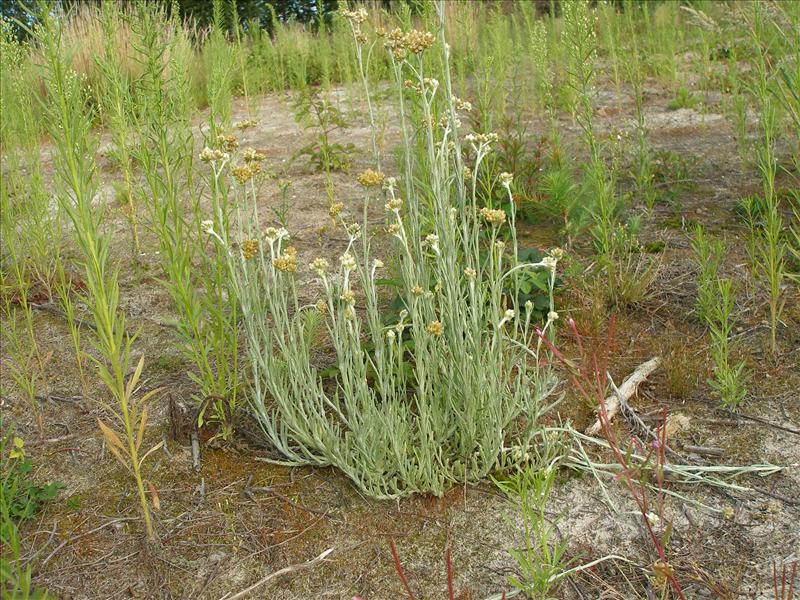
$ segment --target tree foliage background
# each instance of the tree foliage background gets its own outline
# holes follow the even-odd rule
[[[274,20],[282,21],[293,20],[314,25],[328,21],[332,12],[338,9],[339,0],[221,0],[226,15],[232,15],[234,5],[240,24],[254,24],[271,31],[274,25]],[[35,22],[35,14],[42,9],[65,13],[78,8],[84,4],[100,4],[102,0],[0,0],[0,16],[10,20],[18,36],[25,37],[25,28],[18,26],[17,21],[30,26]],[[178,10],[182,18],[192,20],[200,27],[205,27],[213,21],[214,3],[210,0],[106,0],[132,5],[143,2],[164,4],[168,11]],[[233,24],[229,22],[224,24],[228,29]]]

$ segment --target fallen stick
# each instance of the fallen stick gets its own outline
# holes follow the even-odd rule
[[[199,440],[196,429],[191,432],[191,444],[192,466],[195,471],[199,472],[201,468],[200,457],[200,453]]]
[[[684,451],[693,453],[701,455],[720,457],[724,456],[725,453],[723,448],[715,447],[711,447],[688,445],[684,445],[683,448]]]
[[[333,552],[334,548],[330,548],[315,558],[303,563],[298,564],[286,567],[270,574],[249,587],[231,596],[225,595],[219,600],[237,600],[246,596],[264,584],[277,577],[295,572],[312,566],[324,560],[327,556]]]
[[[619,387],[618,392],[626,401],[634,395],[639,386],[661,363],[661,359],[657,356],[638,366],[632,374],[627,378],[623,382]],[[608,422],[616,415],[619,410],[620,404],[616,393],[605,399],[605,407]],[[597,435],[601,432],[602,427],[599,419],[584,432],[588,435]]]

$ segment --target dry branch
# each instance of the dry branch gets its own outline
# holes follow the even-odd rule
[[[619,394],[627,401],[634,395],[639,386],[661,363],[661,359],[657,356],[638,366],[632,374],[622,382],[618,390]],[[610,422],[619,410],[619,402],[616,393],[605,399],[605,405],[608,421]],[[598,435],[602,428],[599,419],[585,431],[587,435]]]
[[[270,574],[247,588],[231,596],[226,595],[219,600],[237,600],[245,597],[264,584],[275,578],[295,572],[312,566],[324,560],[329,554],[333,552],[334,548],[330,548],[318,556],[306,562],[286,567]]]

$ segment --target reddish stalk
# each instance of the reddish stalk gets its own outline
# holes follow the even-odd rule
[[[415,600],[415,597],[411,589],[400,562],[393,540],[390,540],[390,548],[396,571],[404,587],[409,600]]]
[[[779,600],[793,600],[794,585],[797,575],[798,561],[794,561],[790,575],[788,572],[785,564],[782,565],[781,571],[780,594],[779,591],[777,569],[777,565],[773,562],[773,585],[775,598]],[[788,580],[788,591],[787,588],[787,578]]]
[[[449,548],[446,551],[445,561],[446,559],[447,576],[448,590],[449,600],[455,600],[455,594],[453,580],[453,574],[451,558],[451,552]]]
[[[569,319],[568,323],[577,341],[584,363],[590,362],[592,369],[588,374],[581,366],[574,366],[538,328],[537,335],[558,360],[568,367],[571,380],[581,395],[586,399],[599,405],[598,416],[602,431],[621,469],[618,479],[622,480],[637,505],[649,537],[662,563],[667,566],[669,565],[662,543],[651,527],[647,514],[648,505],[646,488],[643,484],[635,485],[636,478],[625,454],[622,450],[620,441],[611,425],[606,409],[605,400],[605,385],[608,363],[609,349],[612,343],[615,320],[613,316],[609,327],[604,351],[601,355],[598,363],[598,356],[595,351],[589,356],[584,352],[581,337],[573,319]],[[659,486],[663,485],[663,471],[660,467],[664,459],[664,438],[666,427],[662,427],[659,433],[659,440],[655,446],[656,454],[656,470]],[[686,600],[679,583],[670,569],[665,569],[665,576],[680,600]]]

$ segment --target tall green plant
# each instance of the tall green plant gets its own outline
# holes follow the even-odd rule
[[[155,394],[157,389],[138,398],[137,387],[144,365],[144,357],[140,358],[132,376],[127,376],[132,364],[132,346],[134,338],[126,332],[125,316],[119,305],[118,271],[110,263],[111,236],[102,230],[99,216],[93,204],[97,192],[95,156],[98,139],[92,134],[93,114],[86,110],[85,90],[80,79],[68,69],[62,46],[63,23],[47,13],[41,13],[43,25],[35,34],[44,58],[44,80],[49,101],[43,108],[54,145],[57,181],[57,201],[69,218],[80,253],[87,291],[83,299],[89,309],[94,323],[92,344],[96,353],[88,355],[97,368],[98,374],[113,398],[113,402],[97,400],[115,418],[112,427],[97,419],[110,450],[131,474],[135,482],[148,539],[155,537],[142,471],[143,462],[160,444],[143,453],[141,448],[147,419],[146,401]],[[114,430],[118,424],[122,429],[122,439]]]
[[[731,337],[736,321],[734,313],[735,303],[735,285],[731,279],[720,277],[719,272],[725,252],[725,243],[721,240],[710,241],[702,226],[696,226],[692,244],[699,271],[698,282],[697,311],[700,318],[708,328],[711,336],[711,350],[714,376],[709,383],[725,407],[735,409],[745,397],[747,392],[745,383],[746,375],[744,361],[734,364],[731,357],[732,349]]]
[[[97,96],[99,100],[99,109],[101,118],[110,131],[114,145],[113,151],[122,172],[124,184],[123,189],[126,206],[125,215],[130,225],[134,256],[138,257],[140,250],[138,217],[137,213],[138,209],[134,200],[132,153],[133,138],[131,97],[132,87],[127,75],[122,69],[117,57],[117,32],[120,26],[122,16],[117,6],[107,1],[102,6],[102,25],[104,37],[104,53],[94,57],[99,72]]]
[[[186,55],[171,51],[168,41],[158,36],[158,24],[164,17],[163,13],[151,7],[142,7],[140,14],[140,42],[136,49],[138,60],[143,64],[143,75],[137,86],[140,105],[138,128],[144,140],[135,151],[144,179],[142,196],[150,199],[147,205],[150,223],[157,238],[163,274],[162,282],[169,294],[178,317],[176,324],[184,353],[195,366],[190,376],[197,385],[201,422],[212,421],[220,424],[222,437],[230,435],[238,388],[238,358],[236,324],[236,307],[229,308],[225,258],[205,246],[206,240],[202,233],[202,223],[205,219],[200,206],[201,197],[193,171],[193,138],[190,129],[186,86],[182,79],[185,66],[180,60]],[[219,187],[212,177],[209,182],[212,203],[213,223],[218,229],[227,231],[229,218],[226,190]],[[216,136],[211,143],[233,151],[237,145],[234,137]],[[211,131],[220,126],[219,114],[212,111],[209,120]]]
[[[787,249],[783,231],[783,222],[776,187],[777,162],[776,149],[776,139],[778,132],[778,114],[769,74],[768,59],[763,46],[771,23],[765,22],[762,4],[756,1],[753,5],[753,16],[752,33],[755,50],[755,80],[753,91],[760,109],[759,121],[761,132],[760,144],[756,149],[756,164],[762,179],[764,202],[763,220],[760,238],[758,240],[758,261],[757,268],[766,283],[769,296],[770,343],[773,354],[777,352],[777,330],[784,304],[782,286],[785,278]]]
[[[595,30],[595,17],[587,0],[568,0],[563,3],[564,27],[561,40],[568,53],[567,82],[574,100],[570,108],[582,132],[589,155],[587,175],[593,199],[591,206],[593,225],[592,231],[599,254],[603,257],[610,257],[612,250],[616,218],[620,206],[615,190],[614,173],[609,170],[602,157],[600,144],[595,131],[593,99],[595,95],[594,86],[596,76],[597,42]]]

